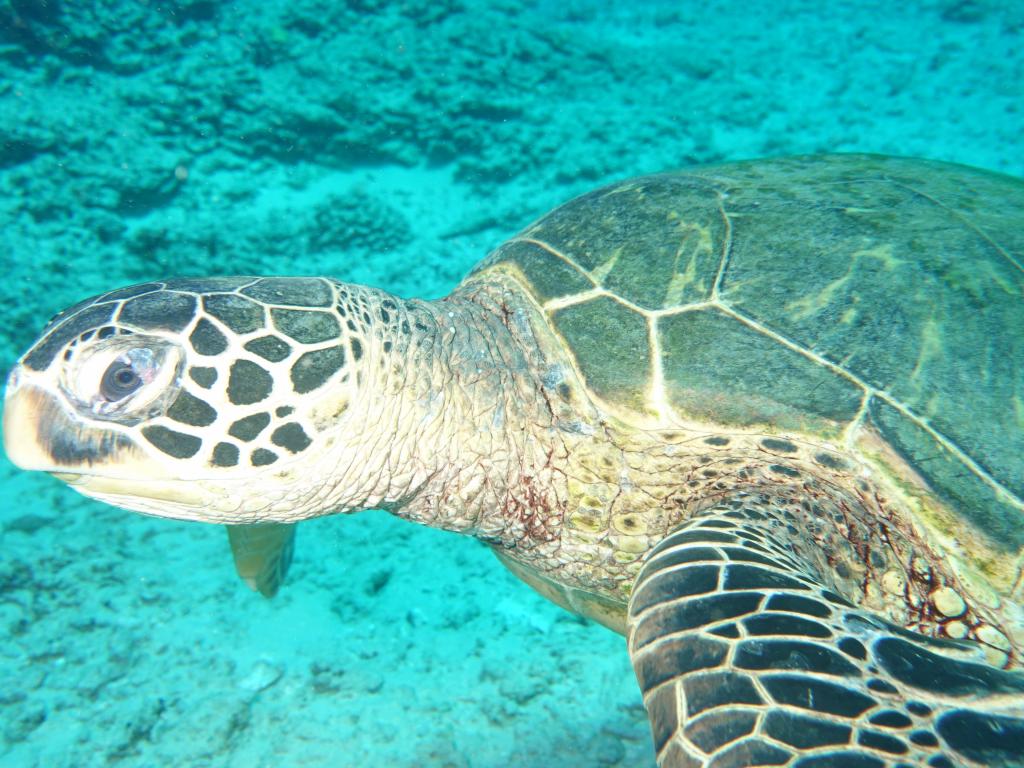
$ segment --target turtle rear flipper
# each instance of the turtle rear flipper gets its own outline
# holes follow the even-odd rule
[[[965,765],[1020,766],[1024,755],[1024,675],[990,666],[976,644],[934,639],[905,630],[857,608],[824,587],[824,580],[773,541],[772,511],[716,507],[673,532],[652,551],[638,576],[629,604],[629,649],[650,718],[659,767],[781,765],[808,768],[879,768],[914,765],[948,768]]]
[[[294,548],[295,524],[262,523],[256,524],[226,526],[237,573],[250,588],[269,598],[275,595],[283,582],[292,559]]]

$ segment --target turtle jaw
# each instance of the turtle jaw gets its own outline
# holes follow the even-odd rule
[[[83,495],[117,506],[146,514],[192,520],[209,519],[211,495],[200,483],[186,483],[168,474],[165,468],[146,456],[126,434],[73,420],[57,397],[43,388],[26,382],[16,369],[9,379],[3,418],[4,449],[9,459],[19,468],[49,473]],[[216,510],[227,516],[230,510]],[[221,503],[229,500],[221,495]]]
[[[3,419],[4,449],[9,459],[19,468],[50,473],[72,486],[80,487],[92,477],[123,478],[143,477],[156,482],[173,480],[166,469],[145,455],[126,433],[85,422],[71,414],[60,398],[45,388],[29,382],[15,369],[8,382]]]
[[[9,379],[4,403],[3,426],[4,449],[11,462],[22,469],[49,473],[83,495],[128,510],[158,517],[230,524],[259,521],[268,514],[265,509],[246,510],[247,478],[237,482],[195,477],[185,480],[142,450],[128,434],[72,415],[63,400],[45,386],[45,382],[31,382],[28,374],[16,368]]]
[[[217,522],[234,523],[239,521],[230,514],[237,506],[230,503],[230,497],[226,495],[218,496],[227,509],[211,509],[211,498],[219,498],[208,493],[198,484],[169,480],[138,479],[79,474],[70,476],[59,473],[50,473],[83,495],[111,505],[142,514],[163,518],[202,522]]]

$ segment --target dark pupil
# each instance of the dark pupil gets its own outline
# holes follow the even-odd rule
[[[141,385],[142,381],[130,364],[120,361],[116,361],[105,371],[101,384],[100,391],[102,396],[108,400],[115,401],[123,398],[135,392]]]

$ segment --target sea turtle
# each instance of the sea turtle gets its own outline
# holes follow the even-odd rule
[[[227,524],[240,575],[266,595],[276,591],[290,558],[295,522],[330,513],[382,507],[416,522],[470,534],[487,543],[515,573],[552,601],[626,634],[661,766],[942,766],[1024,764],[1024,250],[1024,182],[943,162],[839,154],[756,161],[643,177],[599,189],[556,209],[492,252],[446,299],[428,303],[319,277],[226,277],[158,281],[105,293],[59,314],[12,372],[6,397],[5,446],[15,464],[52,473],[87,495],[149,514]]]

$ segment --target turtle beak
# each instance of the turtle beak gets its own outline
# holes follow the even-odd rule
[[[45,413],[52,411],[52,400],[41,390],[36,387],[22,383],[20,366],[14,369],[8,379],[4,406],[3,421],[4,450],[10,461],[20,468],[28,470],[53,470],[54,460],[51,453],[42,446],[39,438],[41,433],[40,417]]]
[[[3,418],[4,449],[11,462],[22,469],[48,472],[85,495],[105,500],[118,506],[161,514],[168,514],[149,503],[170,501],[190,507],[203,507],[203,494],[198,489],[176,481],[161,467],[147,458],[127,435],[86,422],[69,411],[60,398],[43,388],[27,381],[23,371],[17,367],[8,379]]]
[[[31,382],[20,366],[15,368],[8,380],[3,418],[4,450],[11,461],[22,469],[50,472],[67,481],[67,475],[119,474],[114,469],[131,460],[143,458],[131,439],[122,433],[90,422],[71,411],[64,401],[48,390]]]

